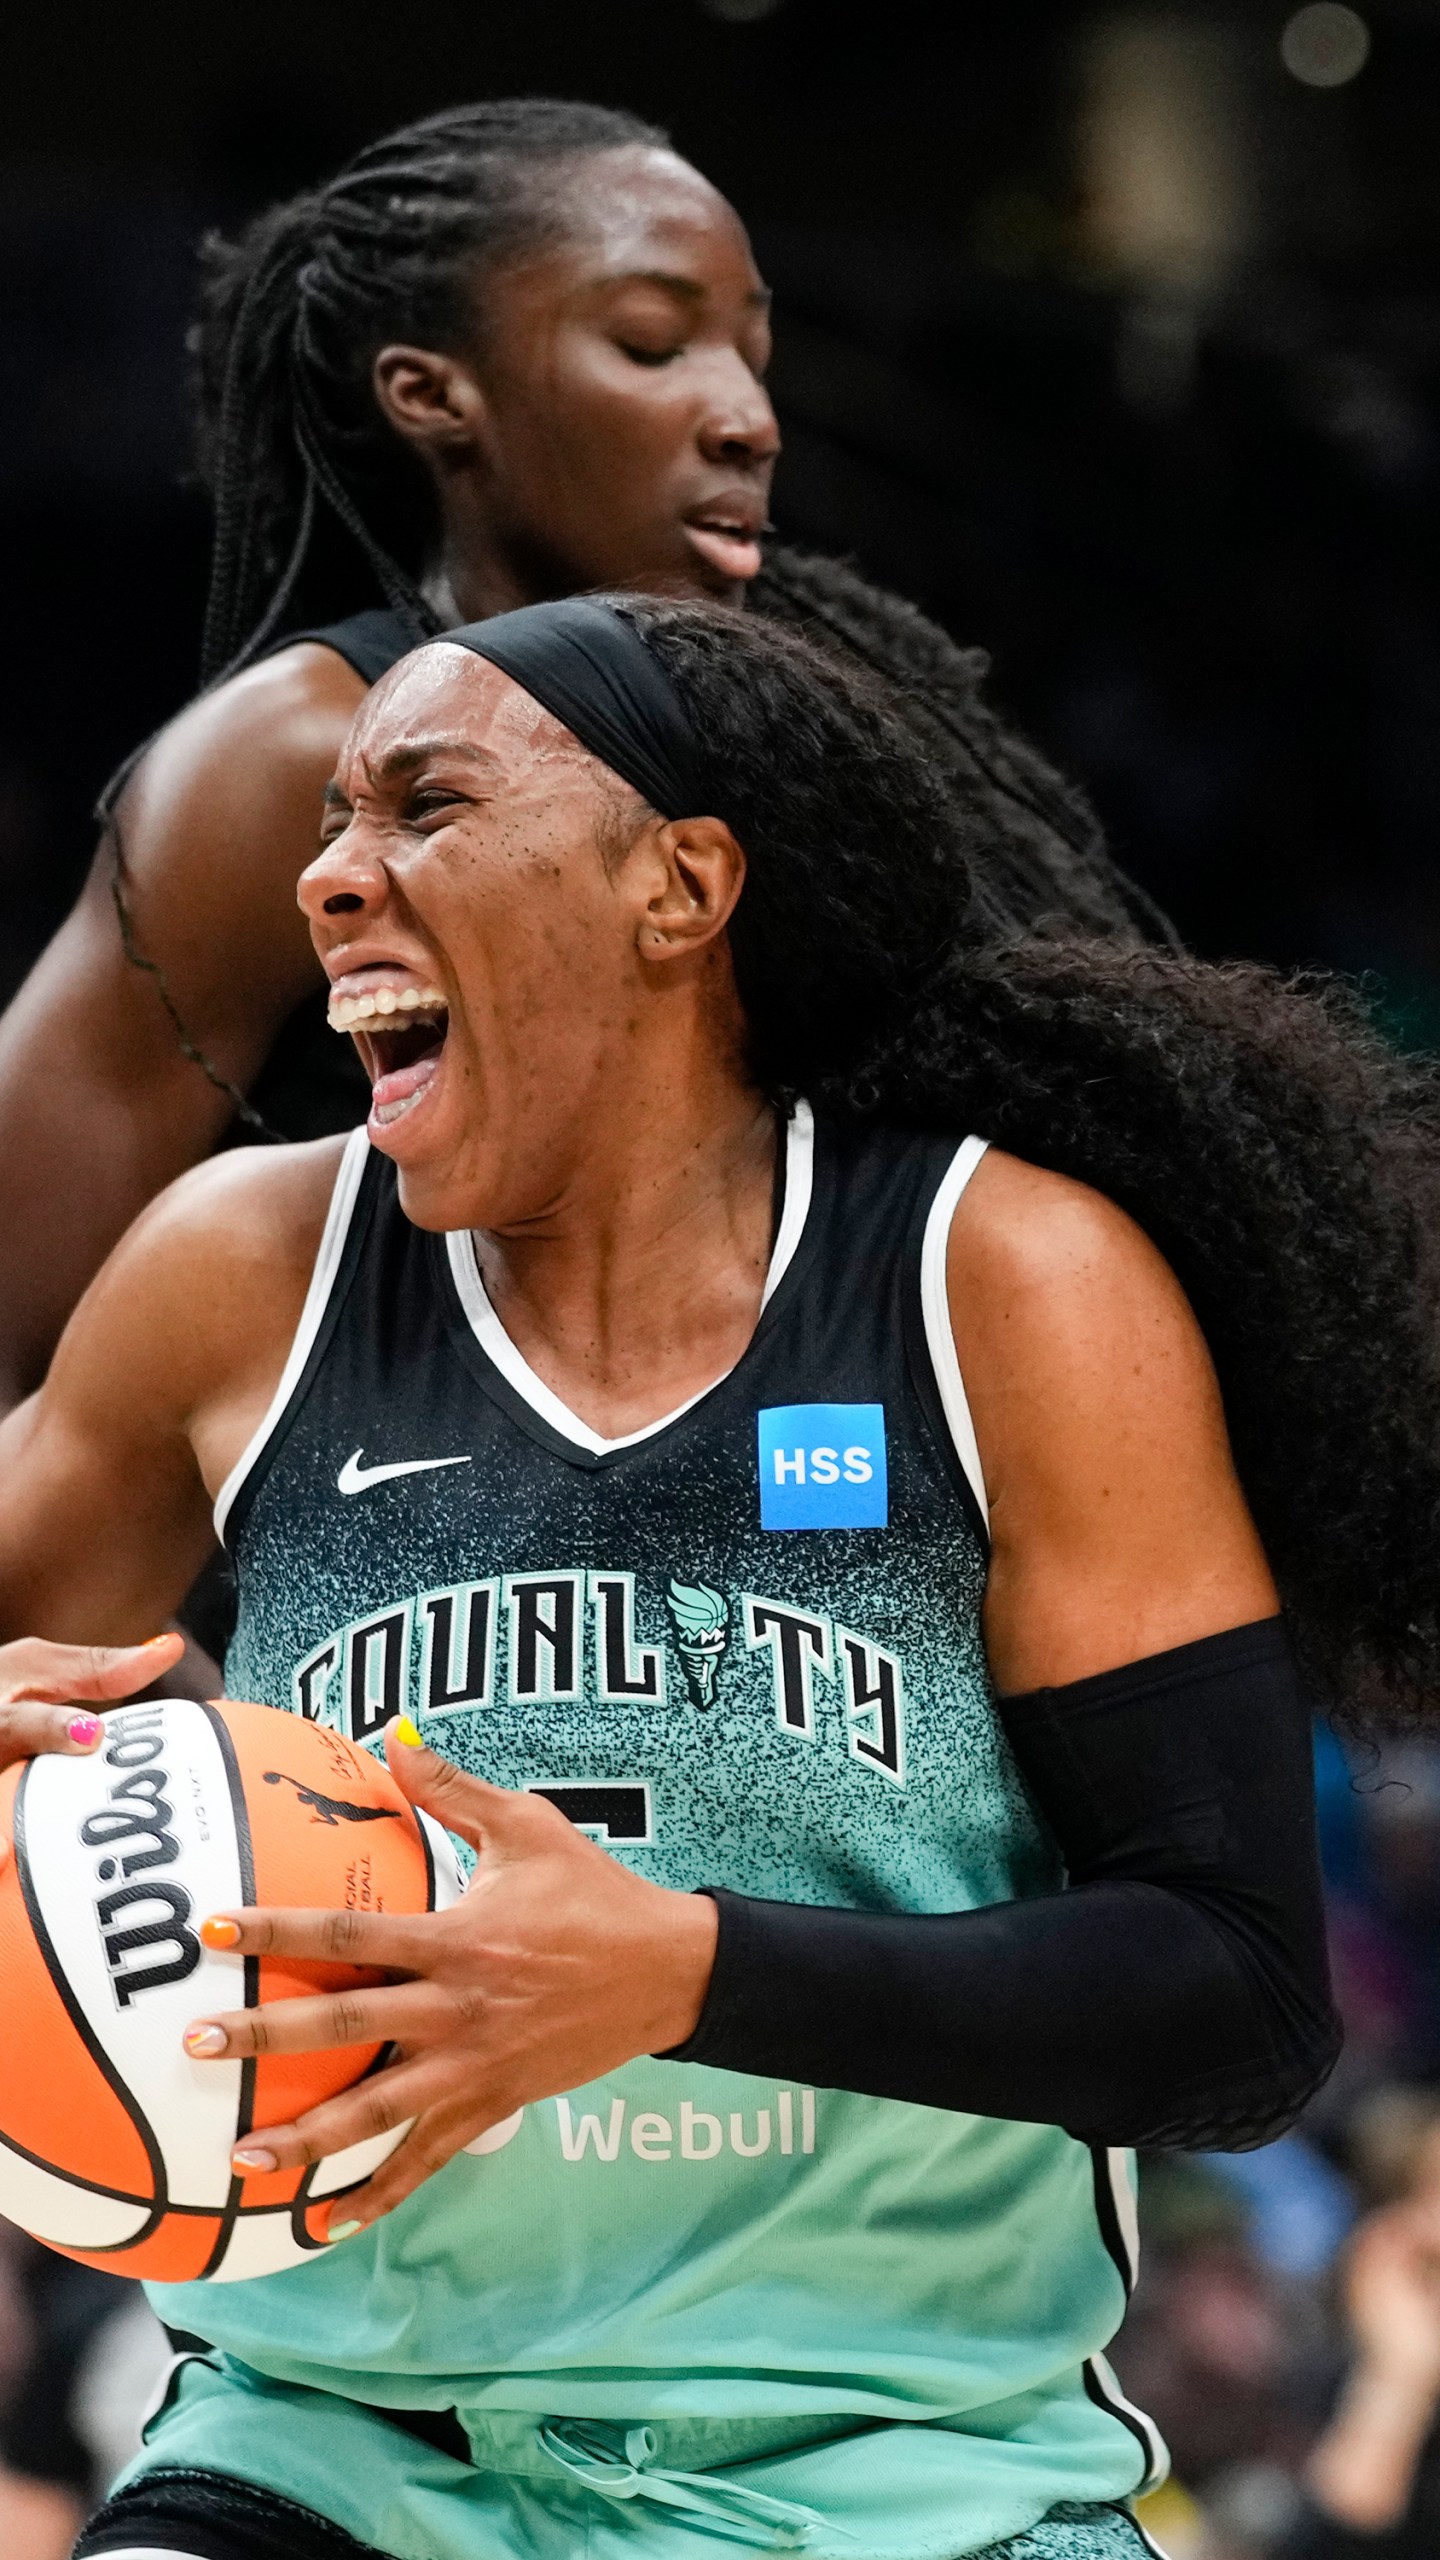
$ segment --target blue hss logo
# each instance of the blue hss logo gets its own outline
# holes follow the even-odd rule
[[[888,1525],[888,1479],[883,1404],[802,1404],[761,1410],[757,1416],[762,1529],[778,1531],[839,1528],[879,1528]]]

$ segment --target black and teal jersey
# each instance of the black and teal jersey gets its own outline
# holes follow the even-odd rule
[[[216,1507],[240,1583],[228,1689],[326,1722],[370,1746],[403,1709],[453,1761],[502,1786],[544,1791],[628,1864],[664,1883],[887,1911],[938,1912],[1053,1891],[1061,1872],[1008,1753],[988,1682],[979,1621],[987,1565],[983,1486],[948,1320],[944,1266],[949,1220],[982,1144],[814,1124],[803,1106],[790,1123],[776,1248],[754,1339],[728,1376],[650,1429],[607,1443],[581,1423],[528,1368],[489,1307],[468,1235],[428,1236],[406,1222],[389,1162],[350,1140],[300,1330],[273,1406]],[[776,2447],[812,2436],[893,2476],[894,2554],[933,2547],[905,2524],[919,2430],[930,2489],[953,2478],[958,2552],[1018,2531],[1060,2501],[1123,2498],[1155,2463],[1154,2436],[1118,2395],[1101,2355],[1124,2310],[1130,2166],[1060,2132],[648,2059],[588,2088],[526,2108],[362,2237],[277,2278],[156,2291],[166,2321],[202,2333],[258,2374],[387,2407],[454,2407],[476,2431],[589,2421],[772,2428]]]

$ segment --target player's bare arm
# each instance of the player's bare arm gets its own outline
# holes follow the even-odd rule
[[[1279,1605],[1273,1580],[1236,1474],[1212,1360],[1185,1296],[1157,1249],[1125,1213],[1094,1190],[991,1149],[968,1187],[951,1229],[947,1267],[952,1328],[979,1441],[989,1506],[991,1551],[984,1620],[991,1673],[1001,1694],[1059,1685],[1267,1616]]]
[[[295,905],[295,880],[313,854],[322,791],[364,685],[334,651],[305,644],[283,652],[190,707],[158,739],[124,793],[117,816],[125,855],[124,893],[135,948],[159,968],[189,1037],[233,1085],[246,1090],[295,1006],[319,980],[312,947]],[[148,1200],[220,1141],[235,1104],[183,1052],[153,975],[127,958],[114,905],[112,845],[104,839],[78,905],[0,1022],[0,1402],[13,1403],[36,1387],[67,1315],[106,1255]],[[35,1165],[65,1168],[49,1195],[44,1250],[38,1250],[26,1192]]]
[[[130,1644],[148,1634],[172,1612],[213,1544],[209,1504],[273,1394],[303,1302],[333,1183],[337,1141],[306,1148],[234,1153],[193,1171],[152,1204],[108,1260],[69,1322],[44,1386],[0,1426],[0,1575],[5,1633],[39,1634],[62,1643]]]

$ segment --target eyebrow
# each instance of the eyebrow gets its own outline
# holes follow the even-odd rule
[[[402,779],[436,756],[449,755],[498,771],[498,761],[491,752],[473,741],[455,735],[439,735],[406,743],[402,742],[386,750],[368,766],[372,780],[378,782]],[[333,777],[325,786],[323,797],[326,808],[349,807],[351,802]]]
[[[697,280],[666,270],[655,268],[637,268],[604,279],[607,284],[621,285],[636,281],[654,284],[696,304],[704,300],[708,289]],[[746,297],[747,308],[768,313],[774,298],[771,289],[760,285]]]

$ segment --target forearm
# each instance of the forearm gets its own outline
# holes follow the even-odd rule
[[[1284,2130],[1334,2060],[1327,2022],[1266,1993],[1204,1916],[1177,1895],[1146,1884],[1118,1884],[963,1914],[914,1918],[770,1904],[719,1894],[721,1922],[715,1971],[700,2027],[680,2058],[956,2111],[1062,2125],[1084,2142],[1146,2147],[1250,2147]]]
[[[717,1892],[721,1925],[710,1989],[695,2036],[675,2057],[960,2111],[1061,2124],[1086,2142],[1245,2148],[1281,2131],[1329,2069],[1336,2049],[1309,1801],[1308,1720],[1278,1624],[1162,1655],[1119,1676],[1010,1702],[1001,1709],[1075,1881],[1072,1891],[965,1913],[914,1916],[785,1906]]]

